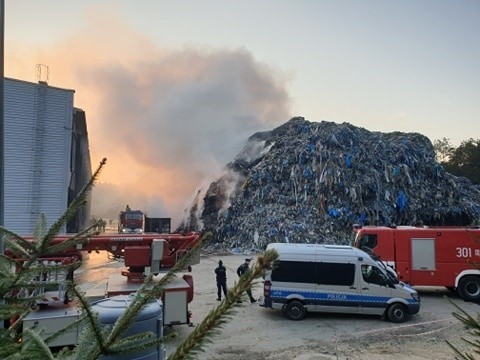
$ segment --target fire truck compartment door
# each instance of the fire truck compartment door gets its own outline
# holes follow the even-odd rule
[[[160,270],[161,260],[163,259],[164,253],[164,249],[167,244],[165,244],[167,240],[161,239],[153,239],[151,246],[151,272],[155,274],[159,272]]]
[[[435,270],[435,240],[426,238],[412,238],[411,242],[412,248],[412,270]]]
[[[164,312],[164,325],[184,324],[188,323],[188,310],[187,289],[173,290],[165,289],[163,300]]]

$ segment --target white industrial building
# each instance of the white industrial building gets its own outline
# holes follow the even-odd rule
[[[74,90],[51,87],[45,82],[34,83],[6,78],[4,85],[4,227],[22,235],[32,234],[41,213],[45,213],[48,226],[54,223],[65,211],[68,205],[91,176],[91,170],[85,114],[81,109],[74,108]],[[89,215],[89,208],[85,207],[66,227],[62,232],[77,232],[86,226]]]

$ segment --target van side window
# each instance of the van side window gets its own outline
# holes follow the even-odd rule
[[[361,267],[362,272],[362,276],[365,282],[380,285],[385,285],[387,284],[387,280],[384,274],[385,273],[382,273],[380,269],[374,266],[370,265],[363,264]]]
[[[354,281],[355,271],[355,264],[347,263],[334,263],[323,262],[317,263],[316,282],[317,284],[332,285],[340,285],[349,286],[353,285]]]
[[[377,245],[377,235],[375,234],[363,234],[359,241],[359,248],[362,249],[365,247],[373,250]]]
[[[308,283],[315,284],[315,263],[311,262],[283,261],[277,261],[274,265],[271,276],[272,281],[284,282],[303,283]]]

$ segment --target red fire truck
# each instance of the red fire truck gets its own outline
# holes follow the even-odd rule
[[[461,297],[469,301],[480,301],[480,229],[472,227],[423,227],[405,226],[389,227],[367,226],[361,227],[354,227],[355,235],[354,246],[374,253],[385,263],[395,270],[400,280],[415,286],[443,286],[452,290],[456,290]]]
[[[170,233],[171,229],[171,218],[148,217],[147,214],[140,210],[133,210],[127,205],[125,210],[119,213],[118,224],[118,233]]]
[[[140,233],[144,232],[145,222],[145,214],[140,210],[132,210],[127,204],[125,211],[121,211],[119,214],[118,233]]]

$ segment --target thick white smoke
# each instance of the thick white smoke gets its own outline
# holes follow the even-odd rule
[[[133,208],[145,210],[152,216],[172,217],[174,224],[181,220],[184,208],[188,205],[201,184],[221,173],[223,165],[232,160],[245,144],[247,137],[257,131],[270,129],[288,120],[290,101],[286,88],[288,79],[283,75],[260,63],[245,49],[222,49],[188,48],[180,50],[164,50],[149,42],[147,38],[128,29],[120,19],[114,19],[108,24],[97,14],[90,19],[89,28],[48,49],[38,49],[31,54],[21,49],[7,62],[6,71],[13,70],[10,76],[33,81],[20,75],[28,72],[19,66],[27,64],[33,68],[35,63],[48,64],[50,71],[50,85],[75,89],[75,106],[86,111],[93,168],[103,156],[109,160],[93,192],[92,214],[106,218],[113,218],[128,204]],[[27,61],[28,55],[32,57],[31,63]],[[12,48],[20,44],[8,44]]]

